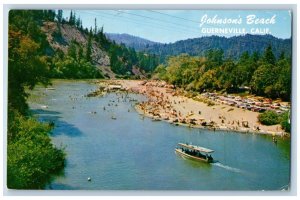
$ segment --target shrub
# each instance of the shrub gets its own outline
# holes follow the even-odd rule
[[[55,147],[51,142],[49,135],[51,128],[48,124],[39,122],[35,119],[29,117],[27,118],[17,114],[11,116],[9,123],[9,134],[7,158],[7,187],[11,189],[42,189],[50,180],[51,176],[57,174],[64,168],[65,162],[65,154],[63,150]]]
[[[280,122],[280,117],[276,112],[272,111],[267,111],[263,113],[258,116],[258,119],[261,124],[266,125],[272,125],[279,124]]]
[[[289,112],[287,112],[283,113],[280,117],[280,122],[281,126],[285,131],[290,133],[291,131],[291,126],[290,121]]]

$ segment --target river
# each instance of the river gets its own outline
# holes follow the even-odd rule
[[[55,177],[45,189],[68,189],[127,190],[280,190],[290,183],[290,139],[279,139],[277,144],[273,143],[271,136],[252,134],[247,134],[219,131],[213,131],[177,126],[161,121],[154,121],[138,114],[134,109],[135,99],[139,101],[146,100],[143,96],[130,93],[126,99],[123,93],[110,93],[102,97],[85,97],[85,95],[95,89],[96,85],[86,81],[66,81],[54,80],[53,91],[40,86],[36,87],[31,93],[29,104],[32,111],[41,121],[53,121],[55,125],[51,137],[55,146],[64,147],[67,154],[66,166],[62,175]],[[178,142],[187,142],[215,150],[213,156],[217,163],[209,164],[184,159],[173,152]],[[89,176],[92,181],[87,181]]]

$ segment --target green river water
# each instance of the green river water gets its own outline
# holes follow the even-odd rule
[[[138,114],[134,108],[135,102],[129,99],[146,100],[142,95],[130,94],[125,98],[125,94],[117,93],[110,93],[102,97],[85,97],[85,95],[95,89],[97,85],[84,81],[54,81],[54,90],[47,90],[42,87],[38,87],[33,91],[29,102],[32,112],[42,121],[52,121],[56,124],[51,136],[55,145],[64,147],[67,154],[67,161],[65,169],[62,175],[55,177],[46,189],[64,189],[129,190],[280,190],[286,187],[290,181],[290,139],[278,139],[277,145],[273,143],[271,136],[252,134],[247,134],[219,131],[213,131],[176,126],[163,121],[154,121]],[[215,150],[213,157],[217,162],[212,164],[202,163],[184,159],[173,152],[178,142],[187,142]],[[87,177],[91,177],[91,181],[87,181]],[[112,116],[117,117],[113,121]]]

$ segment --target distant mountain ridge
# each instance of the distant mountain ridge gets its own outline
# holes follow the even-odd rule
[[[253,35],[249,34],[237,36],[229,37],[229,38],[221,36],[207,36],[177,41],[173,43],[166,44],[155,42],[142,38],[126,34],[107,34],[110,39],[116,41],[116,43],[122,43],[129,47],[131,47],[138,51],[141,51],[158,55],[159,55],[163,61],[167,56],[178,55],[184,53],[186,53],[192,56],[203,56],[207,50],[214,49],[223,49],[225,58],[236,58],[240,57],[243,52],[247,51],[251,54],[256,51],[262,53],[267,46],[271,43],[275,56],[278,57],[283,51],[286,56],[291,56],[292,44],[291,39],[283,39],[277,38],[271,35]]]
[[[121,34],[109,33],[105,33],[105,34],[109,39],[114,41],[118,44],[123,44],[127,46],[128,47],[134,48],[136,50],[141,51],[150,46],[157,44],[162,44],[160,43],[151,41],[147,39],[142,38],[137,36],[130,35],[125,33]]]

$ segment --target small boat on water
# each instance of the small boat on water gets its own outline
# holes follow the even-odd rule
[[[194,145],[181,143],[178,143],[178,147],[175,149],[175,153],[183,157],[188,158],[199,161],[203,161],[208,163],[212,163],[214,161],[211,155],[211,154],[215,151],[210,149]]]

